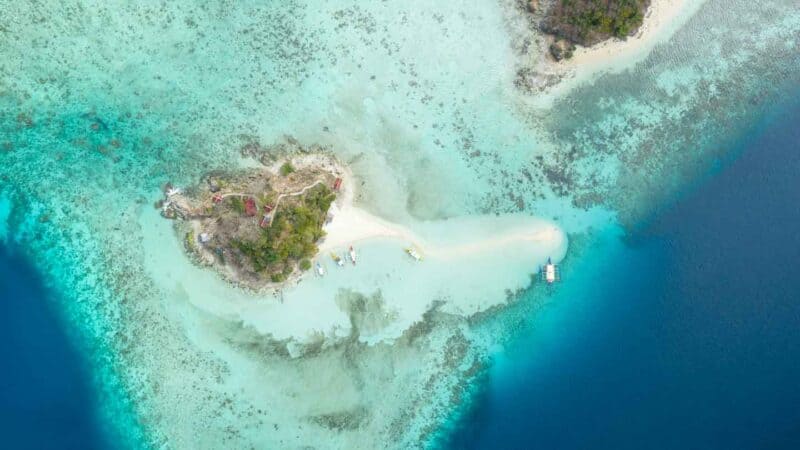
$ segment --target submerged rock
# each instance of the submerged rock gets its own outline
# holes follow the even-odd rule
[[[551,55],[556,61],[560,61],[564,59],[568,59],[572,57],[575,49],[575,45],[565,39],[561,39],[554,42],[550,45],[549,50]]]

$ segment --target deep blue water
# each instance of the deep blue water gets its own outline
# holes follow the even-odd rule
[[[532,330],[499,357],[490,372],[488,386],[451,438],[449,447],[471,449],[571,449],[594,448],[633,449],[800,449],[800,98],[799,94],[791,104],[777,107],[740,140],[735,158],[623,240],[601,236],[583,258],[572,262],[551,301],[532,320]]]
[[[72,347],[59,318],[53,313],[50,295],[35,269],[18,254],[0,245],[0,362],[0,448],[17,449],[91,449],[105,448],[102,429],[95,416],[96,404],[85,363],[80,354]]]

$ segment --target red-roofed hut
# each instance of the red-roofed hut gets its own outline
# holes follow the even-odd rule
[[[245,201],[245,213],[249,216],[255,216],[257,212],[257,208],[256,203],[254,198],[250,197],[248,197]]]

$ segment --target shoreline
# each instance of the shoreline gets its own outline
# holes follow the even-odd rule
[[[356,192],[356,179],[351,170],[331,155],[323,153],[309,153],[286,158],[296,168],[318,167],[342,178],[342,184],[336,199],[327,212],[332,219],[322,227],[326,234],[317,244],[318,252],[309,260],[324,264],[331,252],[348,259],[342,252],[353,246],[358,254],[360,247],[376,243],[395,242],[402,248],[414,248],[426,258],[430,257],[440,261],[448,261],[460,258],[468,258],[477,254],[495,252],[513,245],[518,245],[554,242],[563,239],[563,231],[554,226],[548,228],[513,226],[496,235],[460,236],[457,242],[446,242],[442,237],[430,238],[402,224],[392,222],[371,213],[355,204]],[[202,269],[214,272],[224,283],[233,288],[242,289],[256,295],[279,296],[285,291],[295,288],[308,279],[318,278],[313,267],[304,271],[295,271],[280,283],[267,280],[255,285],[242,279],[242,274],[235,267],[217,264],[211,252],[200,244],[196,249],[184,251],[188,260]],[[181,243],[186,231],[198,236],[202,231],[200,222],[192,219],[175,222],[175,239]],[[426,226],[431,225],[434,230],[448,223],[459,224],[463,219],[455,218],[430,224],[423,222],[414,225],[421,231],[425,231]],[[264,168],[277,175],[282,160]],[[503,219],[496,219],[498,224],[502,224]],[[486,230],[475,230],[479,235]]]
[[[355,329],[360,341],[369,344],[392,342],[425,317],[432,308],[466,317],[506,303],[509,293],[528,287],[539,268],[549,257],[556,263],[564,257],[568,245],[567,234],[551,221],[524,215],[458,217],[445,220],[404,224],[392,223],[355,205],[357,180],[346,166],[334,161],[343,179],[341,192],[329,211],[333,217],[323,228],[327,234],[312,261],[325,267],[325,276],[317,276],[313,270],[300,272],[284,282],[253,289],[215,270],[191,261],[172,225],[154,211],[143,216],[141,224],[146,236],[145,242],[148,271],[169,296],[207,313],[241,325],[286,346],[290,354],[298,356],[321,341],[329,344],[348,337]],[[328,253],[332,251],[341,255],[352,244],[358,255],[358,266],[336,267]],[[292,157],[292,164],[316,164],[319,156],[330,162],[327,155],[300,155],[300,161]],[[414,261],[403,249],[413,245],[422,255],[425,261]],[[369,306],[367,313],[358,309],[363,300]],[[444,292],[441,286],[455,286],[455,291]]]
[[[327,234],[318,244],[319,249],[317,258],[322,257],[323,252],[328,252],[337,248],[346,247],[355,243],[381,238],[406,240],[413,245],[421,245],[421,240],[409,229],[399,224],[393,223],[372,214],[354,204],[355,198],[355,189],[354,176],[351,170],[340,166],[343,172],[341,194],[331,206],[329,213],[332,218],[331,222],[322,227]]]
[[[595,76],[606,73],[620,73],[645,59],[656,45],[670,38],[697,10],[706,0],[652,0],[645,14],[642,24],[635,34],[624,40],[612,38],[590,47],[577,46],[571,58],[556,62],[547,53],[534,68],[543,75],[559,77],[558,81],[550,85],[543,86],[532,103],[538,107],[549,108],[556,99],[565,95],[571,90]]]
[[[315,260],[324,257],[323,253],[347,247],[354,244],[374,240],[398,240],[420,251],[426,256],[431,256],[442,259],[451,259],[479,252],[492,250],[515,243],[528,242],[542,242],[555,239],[561,231],[555,228],[535,231],[523,228],[509,230],[503,235],[457,245],[431,242],[403,225],[391,222],[370,213],[354,204],[355,193],[354,178],[349,169],[343,168],[344,173],[342,195],[331,207],[329,214],[333,217],[330,223],[323,227],[327,234],[318,245],[319,250]]]
[[[277,281],[270,280],[264,273],[254,273],[239,265],[233,265],[219,261],[213,250],[222,247],[211,247],[199,242],[204,232],[213,237],[218,234],[219,229],[204,227],[204,223],[215,217],[204,210],[215,202],[229,197],[254,198],[263,194],[253,191],[241,191],[242,186],[231,191],[230,187],[219,188],[204,195],[186,195],[180,187],[171,192],[172,186],[168,184],[161,208],[163,217],[173,220],[177,240],[185,239],[184,246],[188,258],[199,265],[213,270],[232,286],[239,287],[256,293],[277,292],[292,285],[297,284],[310,269],[305,271],[295,267],[283,280]],[[281,199],[303,195],[309,190],[319,185],[328,186],[333,184],[333,180],[344,175],[345,169],[336,158],[326,152],[313,152],[278,158],[268,164],[262,162],[255,168],[250,167],[246,169],[257,169],[259,173],[247,175],[248,179],[269,177],[267,187],[275,180],[287,175],[281,175],[282,165],[289,164],[297,170],[322,171],[322,179],[317,175],[312,183],[286,190],[286,186],[270,193],[274,198],[269,201],[270,210],[263,215],[266,221],[270,211],[273,218],[281,206]],[[253,213],[253,218],[247,226],[254,226],[260,213]],[[317,259],[320,255],[318,250],[314,255],[305,258],[309,260]],[[191,191],[197,189],[197,185],[190,185],[186,190]],[[215,222],[222,220],[220,215]],[[192,244],[188,244],[190,235]],[[324,180],[326,175],[331,180]],[[205,174],[203,179],[211,175]]]

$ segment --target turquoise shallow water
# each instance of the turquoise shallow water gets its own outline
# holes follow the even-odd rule
[[[771,1],[752,12],[750,2],[707,1],[684,27],[637,66],[621,74],[600,76],[543,110],[527,106],[530,97],[512,86],[516,68],[528,61],[509,44],[526,30],[505,2],[483,2],[468,9],[455,4],[348,2],[277,2],[137,4],[0,3],[0,199],[0,234],[23,248],[50,287],[63,294],[56,306],[95,369],[93,379],[102,401],[101,415],[132,442],[178,447],[219,446],[245,447],[257,443],[363,447],[378,441],[410,445],[423,441],[463,398],[492,345],[506,343],[518,331],[517,322],[535,312],[537,303],[528,299],[498,317],[486,333],[465,319],[431,313],[424,326],[393,346],[345,346],[306,360],[287,362],[282,348],[239,324],[204,315],[156,284],[146,271],[141,218],[166,180],[186,185],[211,168],[238,166],[240,146],[249,143],[273,144],[292,134],[304,144],[325,144],[350,165],[365,187],[359,202],[372,211],[399,222],[468,215],[518,213],[544,215],[578,237],[617,216],[623,225],[634,225],[729,152],[739,132],[797,80],[799,15],[791,1]],[[315,410],[305,394],[335,402],[346,391],[347,407]],[[326,370],[336,382],[306,390]],[[331,417],[346,417],[349,427],[331,426]],[[380,409],[375,398],[391,399]]]

